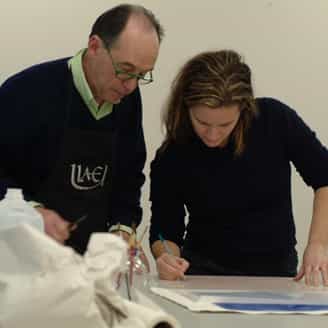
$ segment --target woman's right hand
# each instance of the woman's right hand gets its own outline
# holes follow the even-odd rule
[[[163,252],[156,260],[157,269],[159,276],[159,278],[165,280],[173,280],[184,279],[184,274],[186,270],[187,270],[189,266],[189,262],[182,258]]]

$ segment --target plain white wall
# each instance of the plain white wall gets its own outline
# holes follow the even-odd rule
[[[182,0],[176,1],[148,0],[150,1],[128,1],[141,4],[152,10],[165,27],[166,35],[161,47],[161,52],[154,72],[155,82],[148,86],[143,87],[144,119],[145,134],[148,151],[148,157],[145,172],[148,177],[150,161],[162,139],[160,120],[160,112],[170,88],[170,84],[178,69],[188,58],[201,51],[225,48],[235,49],[244,55],[253,72],[255,91],[257,96],[272,96],[280,99],[296,109],[303,118],[317,133],[322,142],[328,146],[327,115],[328,94],[327,89],[328,83],[328,0],[206,0],[198,1]],[[0,30],[1,54],[0,83],[4,81],[8,76],[25,67],[45,60],[72,55],[79,49],[86,46],[89,32],[92,24],[98,15],[122,1],[86,0],[30,0],[26,1],[18,0],[5,1],[0,0]],[[299,244],[298,249],[302,252],[306,242],[312,207],[312,190],[306,187],[300,178],[294,173],[293,192],[294,208]],[[148,178],[143,191],[144,220],[141,229],[149,220],[149,180]]]

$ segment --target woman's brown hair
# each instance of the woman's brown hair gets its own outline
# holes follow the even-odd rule
[[[171,94],[164,110],[163,121],[166,131],[166,136],[161,148],[165,149],[167,145],[173,142],[185,142],[192,136],[193,132],[189,114],[189,108],[198,105],[205,105],[211,108],[218,108],[223,106],[238,105],[240,109],[240,118],[232,134],[235,146],[235,155],[240,155],[243,151],[245,147],[245,135],[257,111],[256,103],[254,97],[251,82],[251,73],[250,69],[242,60],[241,56],[233,50],[223,50],[222,51],[204,52],[190,59],[182,68],[173,82],[171,90]]]

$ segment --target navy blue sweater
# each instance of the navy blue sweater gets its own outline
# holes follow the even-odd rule
[[[259,115],[253,121],[247,137],[245,152],[239,157],[233,157],[234,148],[231,140],[225,148],[208,148],[196,135],[186,144],[172,144],[162,153],[158,152],[151,166],[151,193],[152,211],[150,235],[150,243],[157,241],[159,232],[167,239],[198,253],[202,256],[216,260],[220,264],[247,265],[248,261],[257,260],[269,262],[293,251],[296,243],[291,194],[291,162],[295,166],[305,183],[315,189],[328,185],[328,153],[312,132],[294,111],[277,100],[266,98],[257,100]],[[185,225],[186,209],[189,214],[189,223]]]
[[[1,112],[0,129],[0,184],[1,198],[7,186],[17,186],[23,188],[26,198],[34,200],[34,195],[38,188],[49,175],[59,154],[64,130],[68,122],[69,127],[95,131],[114,130],[117,138],[112,150],[112,160],[110,174],[111,193],[108,195],[111,206],[108,215],[111,224],[119,223],[131,226],[131,219],[139,223],[141,219],[140,196],[140,189],[144,181],[143,169],[146,156],[145,145],[142,127],[142,107],[139,89],[123,99],[120,104],[115,105],[111,114],[99,120],[95,120],[76,89],[73,85],[72,76],[67,63],[68,57],[34,66],[23,71],[8,79],[0,88],[0,108]],[[70,112],[68,121],[68,106],[70,101]]]

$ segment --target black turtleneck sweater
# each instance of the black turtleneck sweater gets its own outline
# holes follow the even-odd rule
[[[150,243],[157,241],[159,232],[166,239],[174,242],[185,249],[196,253],[202,258],[208,258],[221,265],[233,268],[245,274],[254,275],[267,266],[268,275],[279,262],[283,257],[291,259],[292,267],[296,268],[297,262],[295,228],[292,208],[291,185],[291,162],[306,183],[315,190],[328,184],[328,152],[294,110],[274,99],[262,98],[257,100],[259,114],[253,121],[246,138],[246,149],[240,157],[234,157],[234,144],[230,141],[225,148],[209,148],[196,136],[186,144],[170,144],[163,153],[158,152],[151,166],[151,193],[152,211],[150,235]],[[188,223],[184,222],[189,213]]]

